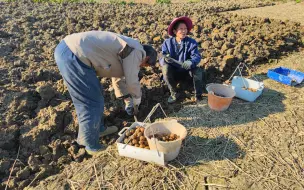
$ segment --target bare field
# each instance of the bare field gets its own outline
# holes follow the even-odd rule
[[[83,3],[73,4],[37,4],[26,1],[8,3],[0,2],[0,175],[0,189],[89,189],[202,189],[206,190],[225,189],[303,189],[303,147],[304,129],[303,106],[304,100],[303,85],[296,87],[289,87],[268,79],[266,75],[267,69],[279,66],[283,66],[304,71],[304,61],[303,42],[304,28],[298,23],[266,18],[242,16],[225,12],[231,10],[270,5],[273,3],[262,1],[252,1],[218,0],[195,3],[156,5],[139,4],[133,5]],[[156,103],[160,103],[170,118],[176,119],[187,127],[189,135],[185,140],[180,155],[166,167],[162,167],[128,158],[119,157],[114,143],[118,135],[113,135],[99,140],[109,148],[98,157],[88,157],[83,147],[78,146],[75,142],[78,127],[75,111],[67,90],[59,73],[53,58],[54,49],[61,39],[70,33],[92,30],[105,30],[119,33],[136,38],[142,42],[151,44],[159,51],[163,40],[167,38],[167,26],[173,18],[182,15],[191,16],[195,25],[190,36],[197,40],[200,52],[203,58],[199,66],[207,71],[207,81],[220,83],[229,77],[236,66],[241,62],[248,64],[256,76],[265,83],[266,88],[262,96],[253,104],[235,98],[230,108],[224,112],[214,112],[208,108],[207,97],[197,104],[192,101],[192,88],[189,82],[180,85],[181,101],[171,105],[167,103],[168,89],[161,80],[160,67],[144,69],[139,73],[143,90],[143,98],[139,120],[143,120]],[[123,128],[133,123],[133,117],[128,117],[123,110],[123,102],[115,99],[109,79],[101,79],[105,92],[105,123]],[[157,112],[153,119],[161,118],[162,114]]]
[[[261,8],[254,8],[239,10],[234,11],[234,13],[241,15],[248,16],[267,17],[273,19],[281,19],[279,20],[298,22],[302,25],[304,25],[304,2],[298,3],[294,2],[290,2],[288,3],[280,4],[273,6],[269,6]]]

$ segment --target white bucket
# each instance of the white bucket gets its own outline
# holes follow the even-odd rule
[[[261,95],[264,88],[264,83],[249,79],[238,76],[234,76],[232,80],[232,81],[231,85],[235,92],[237,97],[244,100],[251,102],[253,102]],[[244,87],[257,90],[255,92],[248,90],[244,89]]]
[[[164,153],[164,156],[165,162],[170,161],[176,158],[178,155],[181,147],[182,141],[186,137],[187,133],[187,132],[186,128],[175,120],[171,120],[169,121],[165,121],[153,123],[146,127],[144,134],[144,135],[147,139],[149,146],[151,150],[156,150]],[[170,142],[158,141],[158,139],[152,137],[150,140],[149,136],[150,137],[156,134],[170,134],[172,133],[177,135],[180,137],[176,140]]]

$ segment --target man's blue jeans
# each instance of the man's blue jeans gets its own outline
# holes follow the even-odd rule
[[[164,79],[166,83],[167,84],[171,94],[172,94],[176,93],[177,89],[176,88],[177,82],[182,80],[187,77],[185,76],[190,74],[188,73],[190,72],[191,73],[196,97],[200,97],[202,95],[203,91],[203,83],[204,85],[203,76],[203,70],[199,67],[194,68],[189,71],[185,71],[187,70],[177,68],[168,64],[164,64],[162,67],[162,71]]]
[[[104,106],[103,88],[100,82],[97,77],[94,69],[85,64],[79,60],[69,48],[63,40],[58,44],[55,50],[55,60],[58,66],[60,72],[66,84],[74,105],[76,110],[77,115],[79,124],[78,138],[77,140],[78,144],[85,146],[87,150],[96,151],[101,148],[99,141],[99,133],[105,130],[103,118]]]

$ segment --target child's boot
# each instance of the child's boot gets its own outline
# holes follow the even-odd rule
[[[175,92],[171,92],[171,94],[168,99],[168,103],[172,103],[176,102],[176,101],[179,96],[179,94]]]

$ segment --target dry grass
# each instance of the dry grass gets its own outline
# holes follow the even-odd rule
[[[189,135],[185,141],[178,158],[165,167],[143,162],[133,159],[120,157],[117,152],[116,146],[111,146],[99,156],[80,163],[73,163],[62,173],[44,180],[36,189],[49,189],[67,186],[73,189],[175,189],[245,189],[304,189],[304,175],[303,171],[304,163],[304,116],[304,87],[288,87],[269,79],[264,75],[267,69],[282,65],[287,67],[304,71],[304,51],[294,54],[276,63],[261,66],[255,73],[263,80],[267,88],[265,92],[256,103],[248,103],[241,100],[234,100],[232,105],[227,112],[216,112],[210,111],[205,100],[196,105],[184,105],[183,109],[171,116],[184,124],[189,130]]]
[[[156,2],[156,0],[95,0],[96,2],[109,3],[115,3],[113,2],[119,3],[123,1],[127,3],[138,3],[151,4],[155,4]],[[186,3],[190,2],[190,0],[171,0],[171,3]],[[195,2],[199,2],[202,0],[199,0]]]
[[[212,5],[223,4],[227,3],[227,1],[219,0],[183,0],[170,0],[170,3],[203,3],[210,4],[210,7],[214,6]],[[157,0],[94,0],[95,2],[106,3],[119,3],[123,2],[130,3],[135,3],[152,4],[156,4],[157,2]],[[252,0],[239,0],[238,3],[247,3],[252,2]],[[269,1],[267,2],[272,2],[272,0],[254,0],[258,3],[259,2],[264,2]],[[88,0],[83,0],[86,1]]]

